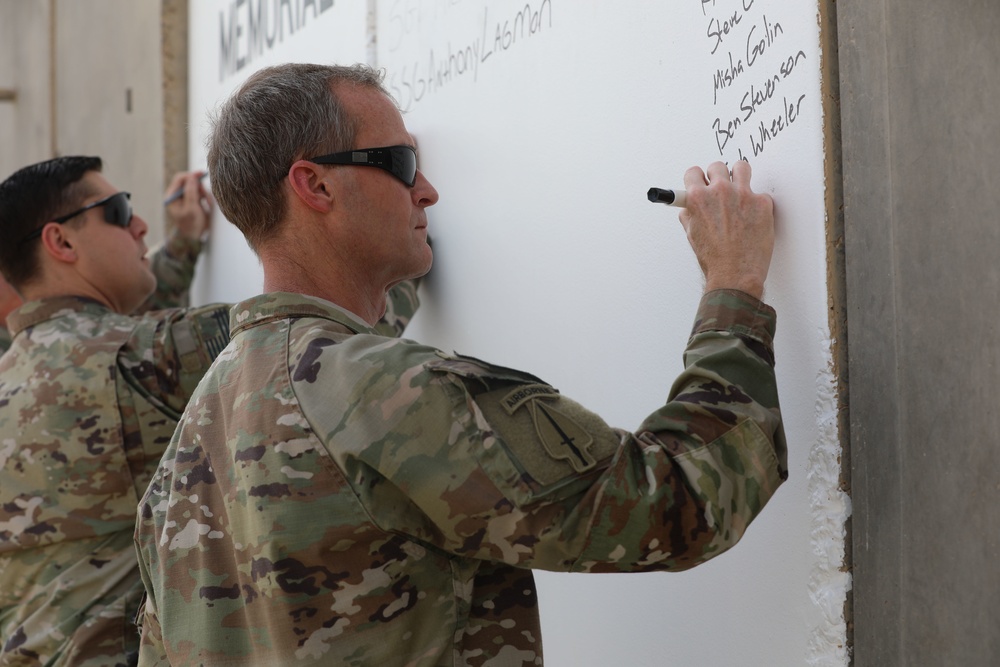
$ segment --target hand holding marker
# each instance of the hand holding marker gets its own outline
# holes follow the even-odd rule
[[[183,196],[184,191],[184,187],[182,186],[174,192],[164,200],[163,205],[166,206],[179,199]],[[200,181],[204,179],[208,175],[207,172],[202,172],[198,179]]]

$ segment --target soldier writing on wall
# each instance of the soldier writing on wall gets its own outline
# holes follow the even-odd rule
[[[157,280],[157,289],[136,312],[180,306],[186,303],[188,291],[194,274],[195,264],[202,247],[202,232],[206,225],[205,211],[211,212],[211,200],[207,192],[199,188],[197,199],[181,197],[171,202],[165,209],[170,220],[167,240],[150,258],[151,268]],[[22,298],[0,274],[0,354],[10,347],[10,334],[7,328],[7,316],[22,303]],[[182,172],[175,175],[167,189],[168,193],[176,192],[178,188],[185,187],[188,178],[198,178],[201,174],[197,172]]]
[[[185,298],[202,236],[209,224],[212,202],[194,174],[178,174],[170,188],[184,187],[184,196],[170,207],[176,230],[151,265],[145,245],[146,222],[132,211],[127,193],[120,192],[101,175],[102,161],[95,157],[63,157],[22,168],[0,185],[0,270],[25,302],[8,316],[12,345],[0,362],[0,664],[124,664],[135,659],[137,643],[131,622],[142,592],[131,535],[136,506],[190,394],[228,335],[225,309],[215,307],[193,310],[174,308],[129,317],[132,311],[168,306]]]
[[[537,665],[543,660],[533,568],[575,572],[635,572],[688,569],[735,545],[786,476],[786,453],[773,368],[774,311],[760,301],[774,243],[771,197],[751,192],[749,163],[692,168],[685,175],[689,207],[680,215],[707,282],[680,374],[665,404],[657,406],[635,433],[615,428],[535,376],[404,340],[383,338],[373,328],[392,285],[429,271],[426,211],[439,197],[420,169],[400,113],[372,68],[291,64],[257,71],[222,108],[215,121],[208,155],[214,190],[225,216],[240,228],[264,265],[265,293],[233,306],[230,343],[190,401],[140,507],[135,536],[148,595],[142,616],[141,665],[194,664]]]
[[[178,416],[210,363],[228,342],[229,306],[213,305],[195,309],[176,308],[185,300],[211,211],[211,199],[195,172],[176,176],[167,192],[183,186],[184,195],[166,207],[175,227],[163,250],[146,259],[146,221],[132,213],[128,197],[102,177],[100,158],[64,157],[23,168],[0,185],[0,269],[25,302],[10,314],[11,350],[0,359],[0,665],[135,665],[139,635],[132,622],[142,591],[132,538],[136,506],[176,426]],[[377,328],[386,336],[400,333],[418,306],[415,281],[403,281],[392,290],[388,312]]]

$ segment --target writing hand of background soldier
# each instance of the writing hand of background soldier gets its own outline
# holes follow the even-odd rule
[[[170,220],[180,234],[186,238],[193,240],[199,240],[205,235],[209,228],[214,201],[200,179],[203,172],[197,171],[176,173],[166,191],[166,197],[183,187],[183,195],[165,207]]]
[[[746,160],[735,162],[731,175],[724,162],[715,162],[708,167],[707,174],[696,166],[687,170],[684,179],[687,196],[686,208],[680,212],[679,218],[706,278],[706,291],[717,289],[734,289],[742,291],[758,299],[762,297],[764,284],[770,264],[774,242],[773,201],[769,195],[753,193],[750,186],[751,166]]]

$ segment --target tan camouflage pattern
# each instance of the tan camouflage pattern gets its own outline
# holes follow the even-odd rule
[[[143,313],[155,310],[184,306],[188,304],[188,289],[193,278],[196,261],[202,245],[200,241],[185,239],[175,234],[168,243],[151,256],[151,267],[157,278],[157,289],[136,312]],[[419,307],[417,292],[420,280],[406,280],[391,288],[387,297],[387,308],[383,318],[375,325],[375,330],[382,335],[392,337],[400,336]],[[0,355],[10,347],[11,338],[8,330],[0,325]]]
[[[137,504],[172,434],[176,421],[199,380],[228,339],[228,306],[165,310],[139,317],[120,315],[89,299],[61,297],[26,303],[12,313],[8,322],[14,335],[12,347],[0,360],[0,665],[114,665],[134,662],[138,642],[131,622],[142,592],[132,540]]]
[[[9,316],[16,335],[14,349],[0,363],[0,666],[69,665],[99,666],[135,664],[139,634],[132,622],[142,593],[132,536],[138,503],[194,387],[212,360],[228,343],[229,306],[215,305],[193,310],[168,309],[138,317],[119,316],[93,302],[73,297],[26,304]],[[167,288],[192,278],[195,253],[179,256],[158,252],[153,264],[160,286],[158,296],[143,307],[166,303],[186,290]],[[418,306],[415,281],[407,281],[390,291],[387,313],[377,327],[388,332],[401,331]]]
[[[203,245],[200,240],[186,238],[175,230],[168,237],[165,243],[150,256],[150,267],[157,279],[156,291],[136,310],[139,314],[155,310],[177,307],[186,307],[189,302],[189,289],[193,279],[197,260]]]
[[[169,335],[178,313],[164,313],[157,319],[140,322],[112,314],[94,303],[72,300],[31,304],[10,318],[23,341],[13,357],[0,363],[0,522],[0,665],[123,665],[136,662],[137,633],[131,622],[142,591],[131,539],[136,504],[176,423],[176,417],[211,359],[206,353],[179,348],[189,369],[179,374],[157,359],[163,352],[142,346],[164,337],[155,327]],[[157,289],[138,312],[183,305],[202,244],[174,234],[151,257],[151,268],[157,279]],[[209,320],[217,351],[226,343],[227,314]],[[0,354],[12,346],[10,331],[0,327]],[[179,321],[177,330],[193,331],[200,321],[196,315],[193,326]],[[159,375],[174,374],[167,382],[154,377],[160,365]],[[120,350],[122,367],[113,365]],[[171,390],[180,381],[186,386]]]
[[[382,337],[346,312],[323,300],[293,294],[264,294],[232,308],[232,341],[200,384],[140,505],[135,537],[148,596],[143,614],[140,665],[233,665],[514,666],[543,664],[537,596],[530,568],[572,572],[633,572],[688,569],[731,548],[787,475],[785,446],[773,369],[774,310],[739,292],[717,291],[705,295],[685,356],[686,367],[665,402],[633,433],[613,428],[536,377],[406,341]]]
[[[419,279],[403,281],[394,286],[388,291],[386,309],[384,315],[374,328],[378,334],[388,337],[400,337],[419,307],[419,300],[417,292],[420,283]]]

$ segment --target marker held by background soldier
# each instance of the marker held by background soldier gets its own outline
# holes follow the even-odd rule
[[[664,203],[664,204],[682,208],[686,206],[686,191],[680,190],[662,189],[653,187],[648,190],[647,195],[649,201],[656,203]]]
[[[183,196],[184,191],[184,187],[182,186],[174,192],[164,200],[163,205],[166,206],[177,200]],[[207,176],[207,172],[202,172],[198,179],[200,181],[204,179]]]

